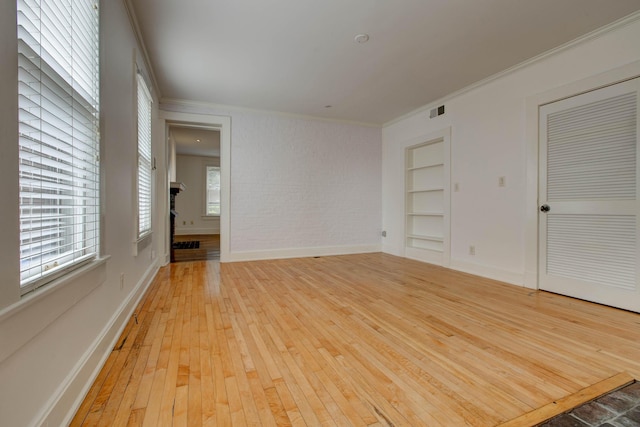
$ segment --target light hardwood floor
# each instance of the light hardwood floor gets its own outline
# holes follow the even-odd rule
[[[214,261],[176,263],[162,268],[78,411],[71,425],[138,426],[350,425],[403,426],[495,426],[624,371],[640,379],[640,315],[543,292],[534,291],[383,254],[358,255],[225,264]]]
[[[201,246],[197,249],[174,249],[174,262],[209,260],[220,259],[220,235],[206,235],[198,234],[196,235],[176,235],[174,238],[174,242],[198,241]]]

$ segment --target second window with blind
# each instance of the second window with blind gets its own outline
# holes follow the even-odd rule
[[[152,225],[152,149],[151,141],[152,117],[152,98],[145,80],[141,73],[137,73],[137,87],[138,135],[137,140],[138,144],[137,157],[137,205],[138,209],[137,228],[137,237],[138,241],[142,239],[151,233]]]

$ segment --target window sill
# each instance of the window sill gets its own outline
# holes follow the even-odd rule
[[[200,217],[204,220],[215,220],[220,218],[220,217],[219,213],[218,215],[203,215]]]
[[[81,267],[22,297],[22,299],[0,311],[0,354],[0,362],[6,359],[91,292],[106,281],[106,263],[110,256],[103,256]]]
[[[145,234],[133,242],[133,256],[136,256],[149,245],[152,241],[152,231],[150,231]]]

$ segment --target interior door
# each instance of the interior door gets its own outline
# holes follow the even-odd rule
[[[539,240],[539,288],[545,290],[634,311],[640,313],[640,290],[638,269],[640,236],[638,222],[639,161],[638,154],[640,79],[634,79],[540,107]]]

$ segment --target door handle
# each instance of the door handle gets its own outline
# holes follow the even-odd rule
[[[550,210],[550,206],[546,204],[545,204],[541,206],[540,209],[541,212],[549,212]]]

